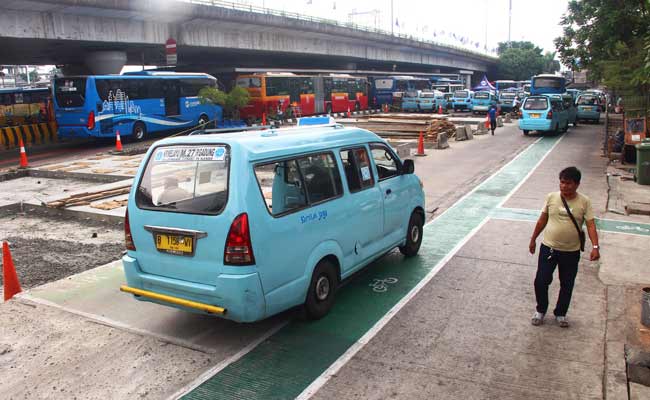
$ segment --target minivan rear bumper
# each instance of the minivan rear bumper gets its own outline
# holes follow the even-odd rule
[[[577,115],[577,119],[582,120],[592,120],[599,121],[600,117],[600,112],[596,111],[587,111],[579,109],[578,108]]]
[[[519,120],[519,129],[524,130],[532,131],[530,130],[543,131],[552,131],[552,122],[554,121],[544,118],[535,119],[531,118],[524,118]]]
[[[125,254],[122,259],[128,288],[143,290],[147,292],[140,296],[135,295],[136,299],[173,307],[197,313],[215,315],[238,322],[252,322],[265,318],[265,301],[258,273],[251,273],[238,275],[218,274],[215,286],[191,282],[145,273],[141,270],[137,259]],[[207,305],[219,307],[225,309],[222,314],[208,312],[201,309],[200,305]],[[181,300],[176,302],[166,300],[165,297]],[[150,292],[162,296],[149,296]],[[183,306],[183,300],[190,302]],[[197,308],[193,303],[199,303]]]

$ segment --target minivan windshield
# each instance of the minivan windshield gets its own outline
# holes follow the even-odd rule
[[[467,98],[468,96],[468,92],[466,91],[457,91],[454,93],[454,97],[459,98]]]
[[[219,214],[225,207],[228,197],[229,148],[224,145],[212,145],[172,146],[160,147],[153,152],[148,161],[143,175],[139,183],[135,197],[138,208],[195,214]]]
[[[489,99],[489,93],[485,92],[479,92],[474,95],[475,100],[476,99]]]
[[[523,109],[526,110],[546,110],[548,107],[548,102],[547,98],[541,97],[536,98],[534,97],[529,97],[525,102]]]

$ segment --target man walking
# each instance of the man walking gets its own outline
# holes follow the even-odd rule
[[[490,121],[490,126],[492,135],[494,135],[495,130],[497,125],[496,119],[497,111],[496,106],[492,105],[489,110],[488,112]]]
[[[529,252],[534,255],[536,248],[536,239],[543,230],[544,236],[540,249],[537,272],[534,284],[537,306],[531,322],[536,326],[542,324],[549,304],[548,295],[548,288],[552,281],[554,271],[557,265],[560,281],[560,288],[557,304],[554,310],[554,315],[559,326],[565,328],[569,326],[566,314],[568,310],[577,273],[581,249],[584,245],[584,234],[581,228],[585,221],[592,246],[590,260],[594,261],[600,258],[598,239],[591,202],[588,197],[577,192],[581,177],[581,172],[575,167],[567,167],[559,173],[559,182],[560,191],[549,193],[546,199],[529,244]]]

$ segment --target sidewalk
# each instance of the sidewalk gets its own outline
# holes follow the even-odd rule
[[[569,329],[558,328],[551,316],[541,328],[530,325],[535,303],[533,288],[537,259],[526,251],[535,219],[516,219],[491,219],[455,254],[447,264],[390,322],[323,385],[313,398],[365,398],[478,399],[489,398],[512,399],[628,399],[625,354],[625,346],[646,349],[648,332],[640,329],[640,287],[650,284],[650,271],[647,264],[650,236],[600,231],[603,258],[598,262],[588,261],[588,251],[583,254],[568,316],[572,324]],[[557,190],[557,174],[562,167],[575,165],[583,171],[583,179],[579,191],[590,197],[598,217],[624,221],[650,223],[650,216],[623,216],[606,212],[607,198],[606,161],[599,148],[602,125],[573,128],[505,203],[503,209],[521,209],[536,212],[541,208],[545,193]],[[631,383],[629,399],[650,398],[650,388]],[[556,273],[548,297],[553,304],[560,289]]]

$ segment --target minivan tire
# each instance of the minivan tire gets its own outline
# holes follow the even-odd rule
[[[303,307],[305,318],[309,320],[317,320],[325,316],[330,310],[334,304],[338,285],[338,280],[337,271],[334,265],[328,260],[321,260],[314,270],[308,290],[306,300]]]
[[[529,134],[529,130],[523,130],[523,135],[528,136]]]
[[[423,220],[421,215],[415,212],[414,211],[411,215],[408,226],[406,236],[406,242],[404,246],[399,246],[399,251],[407,257],[411,257],[416,256],[418,252],[421,245],[423,233]]]

